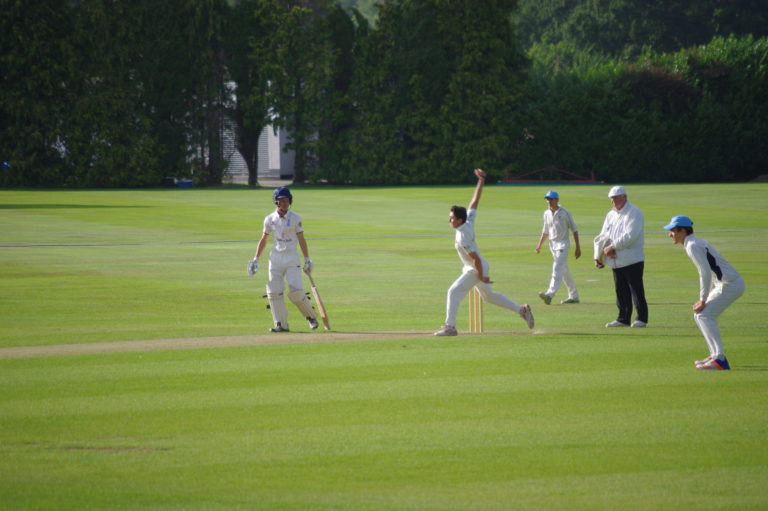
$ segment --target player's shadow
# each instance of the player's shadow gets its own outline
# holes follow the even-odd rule
[[[768,365],[738,365],[738,364],[733,367],[733,370],[741,371],[762,372],[768,372]]]

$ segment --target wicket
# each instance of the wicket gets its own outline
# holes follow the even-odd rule
[[[484,333],[483,319],[484,317],[483,308],[483,301],[477,288],[473,287],[469,293],[469,333]]]

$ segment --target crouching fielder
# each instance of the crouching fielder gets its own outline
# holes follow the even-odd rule
[[[287,295],[307,321],[312,329],[316,329],[318,325],[315,312],[303,289],[302,269],[297,252],[297,245],[300,247],[305,260],[303,268],[307,273],[311,272],[313,264],[309,256],[308,246],[304,237],[301,216],[289,210],[293,197],[288,187],[278,187],[273,194],[273,201],[276,207],[274,212],[265,217],[262,237],[258,243],[254,258],[248,264],[248,275],[253,276],[258,270],[260,257],[266,245],[269,235],[273,234],[273,243],[269,258],[269,276],[266,290],[274,325],[269,331],[274,332],[288,332],[289,330],[285,300],[285,280],[289,285]]]
[[[700,287],[699,300],[693,305],[694,319],[704,337],[709,349],[709,357],[695,362],[696,368],[700,370],[729,370],[730,366],[724,351],[718,324],[718,317],[722,312],[744,293],[745,285],[741,276],[708,242],[693,235],[693,222],[686,216],[674,216],[664,228],[670,231],[669,235],[675,244],[681,244],[698,270]]]
[[[530,328],[534,328],[534,320],[530,306],[526,304],[520,305],[503,295],[492,290],[491,286],[492,282],[489,277],[489,264],[480,254],[475,240],[474,225],[476,212],[484,184],[486,175],[482,169],[474,169],[478,181],[468,210],[460,206],[452,206],[449,215],[449,222],[456,231],[455,240],[455,246],[463,265],[462,275],[457,279],[448,290],[445,325],[433,335],[440,336],[457,336],[456,323],[456,317],[460,303],[473,287],[477,288],[482,299],[495,305],[512,310],[520,315]]]

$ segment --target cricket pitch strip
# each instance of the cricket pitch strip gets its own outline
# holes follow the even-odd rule
[[[317,342],[341,342],[406,338],[422,338],[426,335],[432,335],[427,331],[390,331],[386,332],[297,332],[234,336],[122,341],[33,346],[0,348],[0,359],[41,357],[48,356],[78,355],[137,352],[165,350],[204,349],[227,347],[312,343]]]

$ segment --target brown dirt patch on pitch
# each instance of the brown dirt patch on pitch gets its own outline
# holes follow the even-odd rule
[[[25,358],[49,356],[76,355],[151,351],[162,350],[204,349],[224,347],[251,346],[327,342],[342,342],[405,338],[417,338],[431,335],[431,332],[421,331],[360,332],[308,332],[237,336],[207,337],[105,342],[0,348],[0,358]]]

